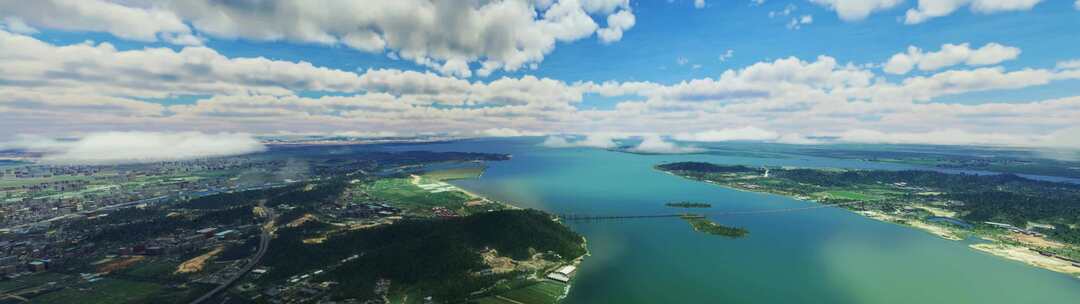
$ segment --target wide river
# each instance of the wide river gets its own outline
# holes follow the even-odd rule
[[[1080,303],[1080,280],[969,249],[966,241],[949,241],[915,229],[872,220],[841,209],[827,208],[783,213],[712,217],[719,223],[749,229],[748,238],[730,239],[693,232],[687,223],[675,218],[569,223],[571,228],[587,237],[591,255],[584,262],[565,303]],[[663,203],[686,200],[712,203],[711,212],[814,206],[810,203],[781,196],[738,191],[679,178],[654,170],[651,166],[663,162],[691,160],[733,164],[896,169],[907,168],[899,165],[807,157],[777,158],[730,157],[707,155],[639,155],[584,148],[554,149],[538,147],[539,140],[483,140],[434,144],[383,147],[390,150],[474,151],[513,154],[511,161],[491,162],[482,179],[456,182],[459,186],[491,198],[560,214],[635,214],[672,213]]]

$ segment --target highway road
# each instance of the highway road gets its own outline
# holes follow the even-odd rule
[[[230,287],[238,280],[254,268],[265,254],[272,237],[274,222],[276,216],[271,208],[266,208],[263,202],[259,202],[259,206],[266,210],[266,216],[267,220],[262,227],[260,238],[259,248],[256,254],[242,270],[235,276],[199,298],[192,301],[191,304],[198,304],[204,302]]]

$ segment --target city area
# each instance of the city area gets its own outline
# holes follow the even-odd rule
[[[487,162],[508,159],[501,154],[413,152],[358,152],[328,157],[318,148],[290,146],[255,155],[133,165],[64,165],[12,164],[3,166],[4,228],[0,234],[0,300],[4,303],[296,303],[303,302],[382,303],[441,303],[465,299],[513,303],[517,297],[530,303],[553,302],[563,294],[584,249],[583,240],[542,212],[525,210],[472,194],[444,181],[479,177]],[[536,234],[538,245],[515,237],[471,230],[495,224],[550,226],[554,230]],[[435,270],[375,267],[364,272],[355,269],[371,263],[392,266],[388,257],[400,263],[414,263],[407,255],[428,261]],[[466,286],[449,286],[447,278],[462,276]],[[450,241],[464,237],[471,242],[449,245],[434,240]],[[459,226],[467,230],[446,234],[440,230]],[[407,246],[424,246],[421,252]],[[357,239],[384,238],[376,242]]]

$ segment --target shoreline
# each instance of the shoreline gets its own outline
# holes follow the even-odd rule
[[[1027,247],[996,242],[992,243],[975,244],[969,245],[970,248],[999,257],[1023,263],[1035,267],[1049,270],[1071,276],[1080,280],[1080,268],[1072,263],[1059,259],[1043,255]]]
[[[1076,279],[1080,279],[1080,266],[1064,260],[1039,254],[1036,249],[1031,247],[1007,244],[1002,239],[989,235],[981,235],[971,231],[971,233],[978,237],[994,243],[975,244],[969,245],[969,248],[1005,259],[1020,262],[1030,266],[1070,276]],[[864,217],[883,222],[896,224],[926,232],[950,241],[963,241],[964,237],[951,228],[931,224],[921,220],[902,218],[873,211],[863,211],[844,208],[846,210]],[[733,190],[747,192],[778,195],[797,200],[811,202],[822,205],[829,205],[812,200],[785,193],[754,189],[747,189],[723,183],[707,180],[686,177],[663,170],[659,171],[675,176]]]
[[[489,204],[493,203],[502,205],[510,209],[517,210],[525,209],[518,206],[511,204],[499,201],[495,201],[467,190],[447,181],[433,180],[434,183],[438,183],[445,186],[450,188],[455,191],[460,192],[468,196],[472,199],[478,199],[482,200],[486,203]],[[414,174],[410,174],[410,181],[412,185],[419,186],[420,182],[424,179],[422,176]]]
[[[885,214],[875,211],[852,211],[855,213],[876,220],[900,225],[924,231],[942,238],[945,239],[955,241],[960,241],[964,239],[952,230],[953,229],[926,223],[922,221],[901,218]]]
[[[591,256],[591,251],[587,248],[588,241],[586,237],[582,236],[582,246],[585,250],[585,254],[579,257],[574,259],[570,264],[580,271],[580,265],[586,257]],[[574,280],[577,275],[574,275],[569,282],[565,283],[565,287],[562,294],[556,299],[556,303],[562,302],[569,294],[571,290]]]

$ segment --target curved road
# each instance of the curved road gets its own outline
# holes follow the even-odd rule
[[[191,304],[199,304],[213,297],[222,291],[228,288],[257,265],[266,252],[271,238],[271,234],[275,217],[272,209],[266,208],[261,201],[258,206],[262,207],[266,210],[267,222],[263,225],[260,239],[259,248],[255,256],[237,275],[205,294],[199,298],[192,301]]]

